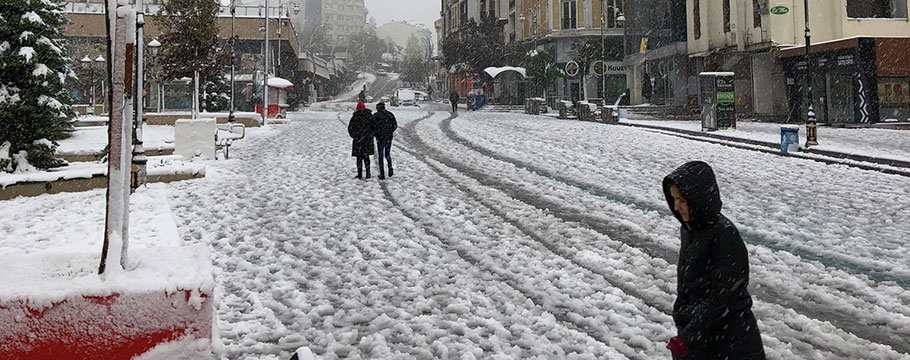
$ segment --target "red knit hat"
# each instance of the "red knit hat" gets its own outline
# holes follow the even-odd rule
[[[365,104],[362,102],[358,102],[356,106],[356,110],[358,111],[363,110],[366,108]]]

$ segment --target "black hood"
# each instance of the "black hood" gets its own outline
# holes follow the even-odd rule
[[[674,203],[670,191],[671,185],[676,185],[685,199],[687,200],[692,218],[688,225],[692,228],[699,228],[712,222],[722,209],[722,203],[715,175],[712,169],[707,163],[700,161],[693,161],[684,164],[665,177],[663,181],[663,188],[668,205],[671,211],[680,222],[685,224],[679,213],[674,210]]]

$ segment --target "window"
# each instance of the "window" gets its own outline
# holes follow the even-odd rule
[[[617,20],[618,17],[623,14],[623,0],[605,0],[604,3],[605,8],[604,10],[605,24],[604,24],[606,28],[620,28],[622,25]]]
[[[463,25],[467,23],[468,16],[467,7],[467,1],[462,1],[460,4],[460,24]]]
[[[730,0],[723,0],[723,24],[724,32],[727,33],[731,32],[731,17]]]
[[[700,0],[693,0],[693,27],[694,39],[698,40],[701,38],[701,34],[700,11]]]
[[[847,14],[848,18],[907,18],[907,4],[906,0],[847,0]]]
[[[496,11],[496,0],[490,0],[489,12],[489,16],[491,19],[495,19],[497,18]]]
[[[482,16],[485,15],[486,8],[487,4],[486,5],[486,0],[480,0],[480,3],[479,12]]]
[[[577,26],[577,2],[574,0],[563,1],[562,27],[562,29],[575,29]]]

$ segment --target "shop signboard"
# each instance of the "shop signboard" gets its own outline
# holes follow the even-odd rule
[[[735,91],[733,81],[734,74],[727,72],[704,72],[699,74],[699,93],[702,111],[702,131],[714,131],[720,129],[736,128],[735,109]]]

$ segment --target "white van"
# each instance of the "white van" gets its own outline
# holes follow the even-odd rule
[[[402,106],[417,106],[417,97],[415,91],[410,89],[398,89],[395,96],[398,100],[398,104]]]

